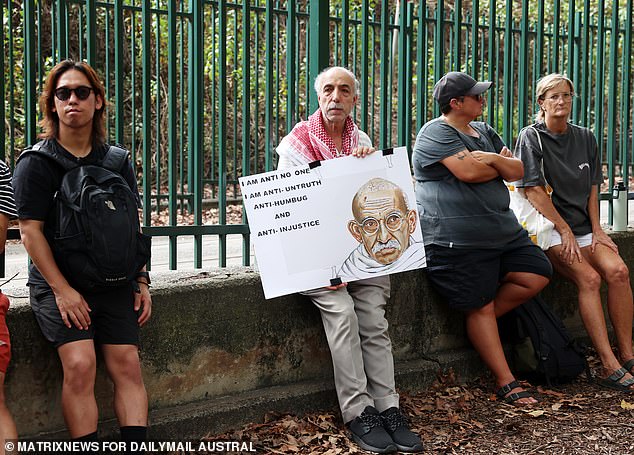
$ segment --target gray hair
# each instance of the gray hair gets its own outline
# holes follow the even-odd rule
[[[326,68],[319,73],[315,79],[314,84],[314,89],[317,94],[319,94],[324,86],[322,82],[324,74],[334,69],[343,71],[351,77],[354,81],[354,92],[356,96],[360,96],[360,86],[359,82],[353,72],[348,69],[344,67],[338,66],[334,66]]]
[[[575,91],[573,82],[566,76],[562,74],[558,73],[552,73],[543,77],[538,81],[535,92],[536,99],[544,99],[544,95],[550,90],[562,82],[567,82],[570,88],[571,93],[573,96]],[[536,116],[537,121],[542,121],[544,118],[544,111],[540,108]]]

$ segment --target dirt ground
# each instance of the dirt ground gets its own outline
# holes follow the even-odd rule
[[[412,429],[420,434],[425,444],[425,454],[604,454],[618,455],[634,454],[634,394],[605,390],[586,380],[585,374],[574,382],[557,388],[531,387],[538,395],[539,403],[527,408],[518,408],[495,400],[491,378],[482,378],[470,384],[460,384],[451,372],[438,378],[432,386],[414,395],[401,393],[401,407],[410,417]],[[204,440],[215,441],[251,441],[258,454],[352,454],[365,453],[349,440],[337,409],[300,417],[289,415],[267,415],[265,423],[250,424],[238,430],[219,435],[208,435]],[[596,360],[591,359],[591,365],[596,368]]]

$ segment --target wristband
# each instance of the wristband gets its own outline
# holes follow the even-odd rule
[[[149,283],[145,281],[136,281],[138,287],[138,284],[142,284],[146,285],[149,290],[151,287]]]
[[[136,273],[135,278],[136,279],[141,278],[145,278],[147,281],[146,285],[147,284],[151,284],[151,280],[150,277],[149,272],[145,271],[140,271]]]

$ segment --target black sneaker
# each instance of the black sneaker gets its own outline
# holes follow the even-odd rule
[[[359,445],[363,450],[379,453],[392,453],[397,451],[397,447],[390,436],[385,430],[381,415],[373,406],[367,406],[361,414],[349,423],[347,425],[351,432],[353,441]]]
[[[423,445],[419,436],[410,430],[408,420],[401,412],[399,408],[395,407],[391,407],[381,413],[384,428],[391,437],[399,451],[404,452],[419,452],[423,451]]]

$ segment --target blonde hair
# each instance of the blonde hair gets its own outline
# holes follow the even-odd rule
[[[535,95],[538,100],[540,99],[543,100],[546,93],[558,85],[562,82],[567,82],[570,88],[571,94],[574,95],[574,85],[572,81],[566,76],[562,74],[558,73],[551,73],[541,78],[538,82],[535,91]],[[544,114],[542,108],[540,107],[536,116],[537,121],[542,121],[544,118]]]

